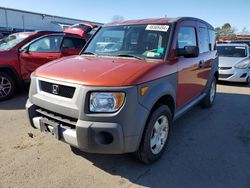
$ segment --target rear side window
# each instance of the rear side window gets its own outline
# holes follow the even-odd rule
[[[180,27],[180,29],[178,35],[178,48],[184,48],[186,46],[197,46],[196,32],[194,27]]]
[[[215,31],[209,29],[208,32],[209,30],[209,39],[210,43],[209,41],[210,45],[210,49],[211,51],[215,50],[216,40],[215,35]]]
[[[65,37],[63,41],[62,48],[64,48],[71,49],[69,48],[79,49],[83,48],[83,47],[85,44],[86,43],[84,39],[69,37]]]
[[[206,28],[202,27],[200,27],[199,30],[199,36],[200,38],[199,43],[199,47],[200,53],[207,52],[209,51],[208,32]]]

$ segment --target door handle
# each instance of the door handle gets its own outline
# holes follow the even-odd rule
[[[199,62],[199,68],[204,68],[205,66],[205,62],[206,61],[202,60]]]

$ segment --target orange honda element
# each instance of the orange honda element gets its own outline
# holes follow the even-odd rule
[[[26,106],[31,125],[37,129],[69,144],[73,147],[87,152],[116,154],[121,153],[135,153],[139,160],[145,163],[150,163],[160,158],[168,146],[167,142],[172,122],[193,106],[199,103],[204,107],[210,107],[214,102],[216,94],[216,81],[218,77],[218,59],[215,47],[215,35],[214,28],[206,22],[199,19],[187,17],[183,18],[173,18],[135,20],[103,25],[85,46],[80,55],[63,58],[52,62],[37,69],[32,75],[29,97]]]

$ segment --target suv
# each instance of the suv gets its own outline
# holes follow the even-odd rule
[[[29,81],[31,72],[32,72],[38,67],[52,60],[54,60],[64,56],[75,55],[79,54],[79,53],[87,41],[83,35],[85,32],[77,30],[75,29],[69,29],[65,32],[50,32],[46,31],[32,32],[23,32],[12,34],[0,40],[0,100],[4,100],[10,98],[14,93],[18,85],[20,85],[24,81]],[[88,28],[88,32],[92,29]]]
[[[216,81],[218,77],[218,59],[215,47],[215,33],[213,27],[204,21],[194,18],[185,18],[165,19],[153,19],[135,20],[105,25],[101,27],[86,45],[79,56],[62,58],[39,68],[32,74],[29,97],[26,106],[31,125],[36,128],[83,151],[97,153],[129,153],[134,152],[143,163],[150,163],[160,158],[167,146],[167,141],[172,122],[193,106],[199,103],[204,107],[209,107],[213,104],[216,94]]]

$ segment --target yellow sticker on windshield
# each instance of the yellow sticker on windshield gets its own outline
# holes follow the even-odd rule
[[[146,29],[144,30],[158,31],[167,32],[169,27],[168,25],[147,25]]]

